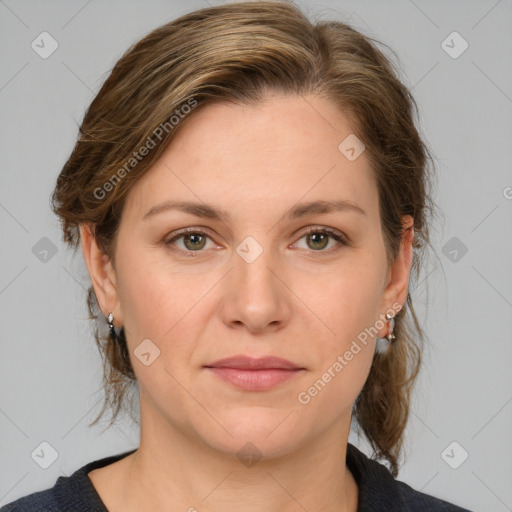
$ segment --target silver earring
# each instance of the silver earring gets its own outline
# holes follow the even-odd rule
[[[115,330],[114,321],[114,317],[112,313],[109,313],[108,317],[107,315],[107,321],[111,335],[115,337],[116,333]]]
[[[376,340],[376,352],[380,354],[387,354],[391,346],[396,339],[396,338],[393,332],[395,325],[395,320],[393,316],[387,313],[386,318],[390,323],[390,328],[389,332],[387,336],[383,338],[379,337]]]

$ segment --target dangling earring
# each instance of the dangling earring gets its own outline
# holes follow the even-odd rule
[[[383,354],[388,353],[391,346],[396,339],[396,338],[393,332],[395,325],[395,320],[393,316],[387,313],[386,318],[390,323],[390,327],[389,332],[387,336],[383,338],[379,337],[376,340],[376,353]]]
[[[113,321],[114,323],[114,317],[112,313],[108,313],[110,314],[107,317],[107,322],[109,327],[110,333],[110,334],[114,339],[116,336],[115,327]]]

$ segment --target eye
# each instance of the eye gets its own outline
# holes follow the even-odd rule
[[[300,240],[305,239],[307,246],[305,249],[311,252],[332,252],[338,250],[341,246],[348,245],[343,235],[335,231],[328,228],[309,228]],[[336,243],[332,244],[327,250],[324,250],[333,239]]]
[[[186,228],[175,234],[170,238],[164,240],[164,244],[173,250],[192,257],[196,256],[194,253],[204,252],[203,249],[213,248],[208,246],[208,240],[216,247],[211,238],[208,232],[198,228]],[[300,247],[312,252],[322,252],[327,253],[334,252],[342,246],[349,245],[343,235],[329,228],[322,228],[308,228],[299,240],[305,239],[308,247]],[[329,246],[330,241],[336,241]]]
[[[175,250],[180,251],[184,253],[188,253],[187,256],[195,256],[190,253],[197,252],[201,252],[204,248],[208,249],[207,244],[208,240],[213,243],[207,232],[196,228],[189,228],[181,231],[170,238],[165,240],[164,244]],[[181,246],[177,242],[181,242]]]

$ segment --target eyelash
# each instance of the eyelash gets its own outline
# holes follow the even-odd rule
[[[331,254],[338,251],[343,246],[347,246],[348,243],[345,237],[337,232],[329,228],[312,227],[303,232],[299,240],[308,235],[315,234],[326,234],[337,242],[338,242],[338,246],[333,247],[327,250],[305,250],[310,254],[314,253],[317,254],[322,253],[327,254]],[[201,250],[197,251],[184,250],[173,247],[173,243],[188,234],[195,234],[207,237],[211,239],[209,232],[198,228],[186,228],[175,234],[172,238],[164,240],[164,245],[168,246],[171,250],[179,252],[186,255],[188,257],[197,257],[196,253],[205,252]]]

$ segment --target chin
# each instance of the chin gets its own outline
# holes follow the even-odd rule
[[[203,432],[203,441],[214,449],[240,458],[247,454],[251,455],[252,450],[254,456],[258,455],[267,459],[279,458],[291,452],[300,445],[300,440],[305,438],[304,425],[299,426],[297,419],[298,414],[290,414],[290,411],[254,406],[250,407],[244,407],[218,418],[219,422],[224,428],[219,427],[215,429],[208,428],[207,432]]]

